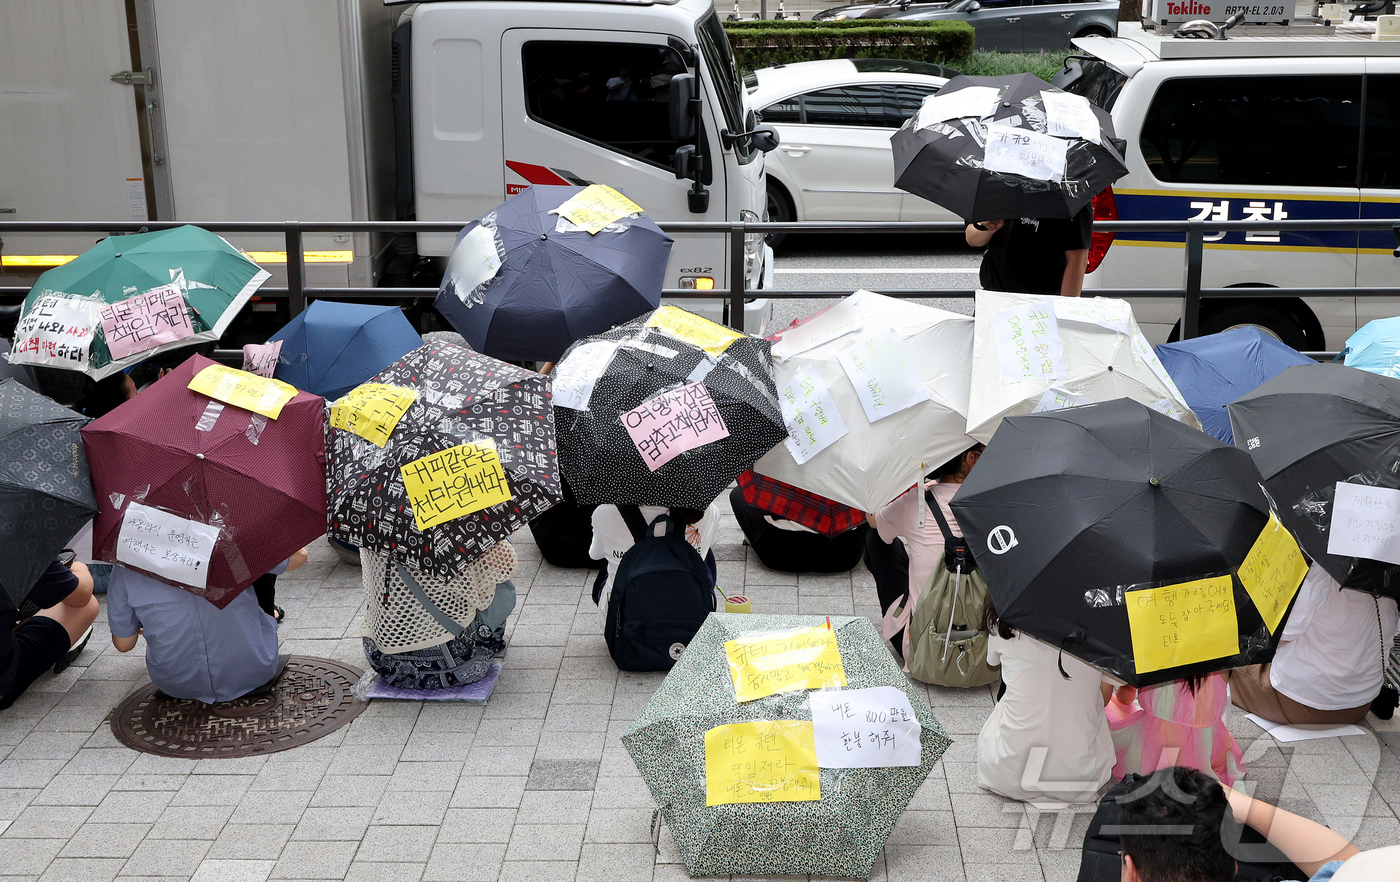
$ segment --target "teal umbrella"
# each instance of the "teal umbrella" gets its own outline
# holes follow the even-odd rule
[[[163,351],[219,339],[235,315],[270,275],[222,238],[198,227],[188,225],[172,229],[106,238],[72,261],[42,274],[26,296],[9,362],[81,371],[98,380]]]
[[[951,743],[921,696],[891,656],[875,626],[864,617],[813,617],[711,613],[622,740],[656,800],[690,876],[797,875],[867,878],[899,816]],[[725,751],[737,743],[735,725],[779,723],[785,732],[813,726],[813,704],[823,711],[856,691],[890,686],[902,693],[919,725],[918,741],[907,744],[917,765],[859,768],[834,767],[817,747],[817,769],[788,776],[794,791],[774,800],[721,802],[713,797],[728,783],[722,774],[748,760]],[[762,633],[791,634],[795,629],[833,628],[846,684],[779,692],[739,704],[724,643]],[[887,722],[872,727],[864,712],[837,749],[871,747],[871,738],[889,737]],[[790,762],[765,749],[761,739],[746,742],[760,759],[739,774],[759,777]]]

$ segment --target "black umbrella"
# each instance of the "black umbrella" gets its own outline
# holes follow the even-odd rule
[[[12,610],[21,604],[42,573],[80,528],[97,513],[80,429],[89,420],[27,388],[11,377],[0,381],[0,548],[0,605]]]
[[[1090,103],[1087,107],[1098,127],[1098,143],[1083,137],[1056,137],[1054,125],[1064,117],[1054,109],[1047,113],[1047,103],[1077,104],[1081,101],[1031,74],[1004,77],[954,77],[891,137],[896,186],[944,207],[970,221],[1024,217],[1070,218],[1089,203],[1097,193],[1128,172],[1123,159],[1126,142],[1116,138],[1109,113]],[[935,119],[957,93],[971,89],[997,89],[993,111],[984,115]],[[1024,174],[984,168],[989,161],[1004,169],[1009,155],[1035,161]],[[989,138],[999,158],[988,157]],[[972,101],[962,108],[968,112],[979,112]],[[1062,160],[1059,176],[1050,171]],[[970,93],[994,97],[991,92]]]
[[[771,373],[770,343],[759,338],[740,334],[670,305],[655,313],[575,344],[564,356],[556,373],[555,414],[561,470],[580,503],[653,505],[704,509],[741,472],[787,436]],[[560,395],[566,381],[572,397]],[[591,371],[580,368],[583,361],[593,366]]]
[[[566,202],[596,190],[616,194],[608,188],[533,185],[463,229],[434,305],[474,349],[499,359],[520,361],[554,361],[577,339],[603,331],[657,308],[666,269],[673,240],[643,213],[621,218],[593,234],[555,212]],[[501,265],[493,278],[479,284],[472,257],[479,246],[474,236],[488,237]],[[460,273],[458,261],[466,265]]]
[[[1336,483],[1343,482],[1400,490],[1400,380],[1337,364],[1311,364],[1292,367],[1227,406],[1236,444],[1250,453],[1286,524],[1294,531],[1305,550],[1341,585],[1400,599],[1400,566],[1328,553]]]
[[[1137,403],[1122,398],[1108,403],[1005,419],[952,504],[1004,622],[1139,686],[1270,659],[1284,615],[1307,569],[1300,551],[1274,519],[1249,455]]]

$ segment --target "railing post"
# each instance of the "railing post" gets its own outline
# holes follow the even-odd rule
[[[728,321],[730,327],[741,333],[745,331],[745,295],[746,289],[745,256],[745,236],[746,230],[744,224],[735,224],[730,228],[729,292],[727,297]]]
[[[1181,324],[1180,339],[1185,340],[1199,336],[1203,255],[1204,241],[1204,225],[1200,222],[1191,222],[1188,227],[1185,246],[1186,257],[1185,286]]]
[[[301,228],[299,222],[288,222],[285,226],[285,246],[287,254],[286,266],[288,291],[288,301],[290,314],[293,318],[306,309],[307,304],[304,281],[304,257]]]

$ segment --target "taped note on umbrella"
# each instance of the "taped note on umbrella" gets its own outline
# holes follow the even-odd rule
[[[401,466],[400,472],[413,512],[417,527],[421,531],[513,499],[494,441],[480,440],[446,449]]]
[[[329,422],[333,428],[349,431],[383,448],[399,421],[418,398],[418,393],[411,389],[381,383],[364,383],[335,401],[331,408]]]
[[[817,761],[820,768],[875,768],[920,765],[922,756],[921,728],[907,695],[894,685],[851,690],[825,690],[810,694],[808,699],[813,722]]]
[[[797,464],[804,464],[817,454],[846,435],[848,430],[820,373],[809,367],[804,367],[793,374],[778,390],[783,419],[789,435],[784,443]]]
[[[493,229],[479,223],[455,246],[450,258],[448,271],[453,283],[453,291],[462,302],[470,307],[477,301],[471,299],[472,292],[496,276],[503,264],[498,252]]]
[[[797,720],[737,722],[712,728],[704,734],[706,805],[813,801],[821,799],[820,776],[815,747],[812,722]]]
[[[206,588],[210,560],[220,532],[217,527],[184,518],[172,513],[133,502],[126,508],[118,535],[116,549],[116,562],[129,565],[177,583],[200,589]]]
[[[278,340],[263,344],[248,344],[243,347],[243,370],[258,376],[272,378],[279,360],[283,341]]]
[[[1006,385],[1028,381],[1047,381],[1064,380],[1068,376],[1064,361],[1059,327],[1054,310],[1048,301],[1039,301],[1008,308],[997,312],[992,319],[992,331],[1000,369],[1000,381]]]
[[[642,213],[643,209],[618,191],[605,185],[591,184],[562,204],[553,212],[564,217],[591,234],[595,234],[619,219]]]
[[[1182,583],[1125,592],[1125,598],[1136,672],[1140,674],[1234,656],[1240,653],[1237,616],[1231,576],[1220,576]]]
[[[168,284],[102,307],[101,312],[101,326],[108,349],[114,360],[193,336],[195,332],[184,295],[176,285]]]
[[[36,298],[17,323],[9,362],[16,364],[27,364],[71,369],[87,367],[90,361],[90,351],[95,329],[100,320],[101,303],[45,293]]]
[[[1146,342],[1146,338],[1139,332],[1130,334],[1132,341],[1132,349],[1135,356],[1145,363],[1152,372],[1172,394],[1175,399],[1184,402],[1184,398],[1170,375],[1160,361],[1151,345]]]
[[[984,170],[1017,175],[1036,180],[1061,183],[1065,178],[1066,156],[1068,142],[1062,139],[1017,127],[992,123],[988,126],[983,165]]]
[[[1297,542],[1272,511],[1269,519],[1237,571],[1238,576],[1271,633],[1275,633],[1307,572],[1308,565]]]
[[[846,686],[846,677],[834,631],[827,627],[820,626],[811,628],[751,634],[724,643],[737,702],[742,703],[785,691],[842,687]]]
[[[951,119],[988,117],[994,113],[1001,96],[1001,88],[986,86],[973,86],[944,94],[933,94],[924,99],[919,110],[915,128],[925,128],[935,123]]]
[[[620,418],[639,454],[649,470],[654,471],[684,452],[729,437],[730,433],[708,390],[700,383],[693,383],[655,395],[635,409],[620,414]]]
[[[189,389],[234,406],[249,410],[272,419],[277,419],[284,405],[298,393],[290,384],[221,365],[211,365],[199,371],[188,385]]]
[[[1050,412],[1068,408],[1080,406],[1091,403],[1088,398],[1080,394],[1072,392],[1058,385],[1053,385],[1043,394],[1033,409],[1032,413]]]
[[[854,388],[869,422],[873,423],[921,402],[931,400],[928,391],[899,335],[893,330],[887,328],[873,334],[857,337],[854,345],[840,353],[838,358]]]
[[[655,328],[672,337],[697,347],[715,356],[721,355],[737,340],[743,339],[745,335],[674,306],[664,305],[657,309],[646,323],[646,327]]]
[[[863,316],[856,300],[863,292],[857,292],[799,326],[783,331],[779,340],[771,348],[772,355],[782,361],[823,345],[848,334],[861,330],[863,323]]]
[[[1131,308],[1125,301],[1113,299],[1099,298],[1069,297],[1071,298],[1058,298],[1053,301],[1055,314],[1058,321],[1094,325],[1116,332],[1126,334],[1130,333]]]
[[[1047,90],[1040,93],[1046,110],[1048,134],[1062,138],[1081,138],[1096,144],[1101,144],[1101,128],[1098,120],[1094,114],[1091,103],[1082,96],[1065,92]]]
[[[1328,538],[1327,553],[1332,554],[1400,564],[1400,490],[1343,482],[1337,482]]]
[[[586,410],[597,381],[608,367],[620,344],[615,341],[594,341],[581,344],[557,365],[550,378],[554,405],[579,410]]]

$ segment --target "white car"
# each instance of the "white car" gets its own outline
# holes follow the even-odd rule
[[[763,123],[772,125],[780,134],[780,146],[766,157],[768,212],[772,221],[956,221],[960,218],[933,203],[895,188],[890,137],[918,109],[924,97],[939,90],[956,72],[935,64],[883,59],[834,59],[774,66],[750,73],[744,78],[751,105],[758,110]]]

